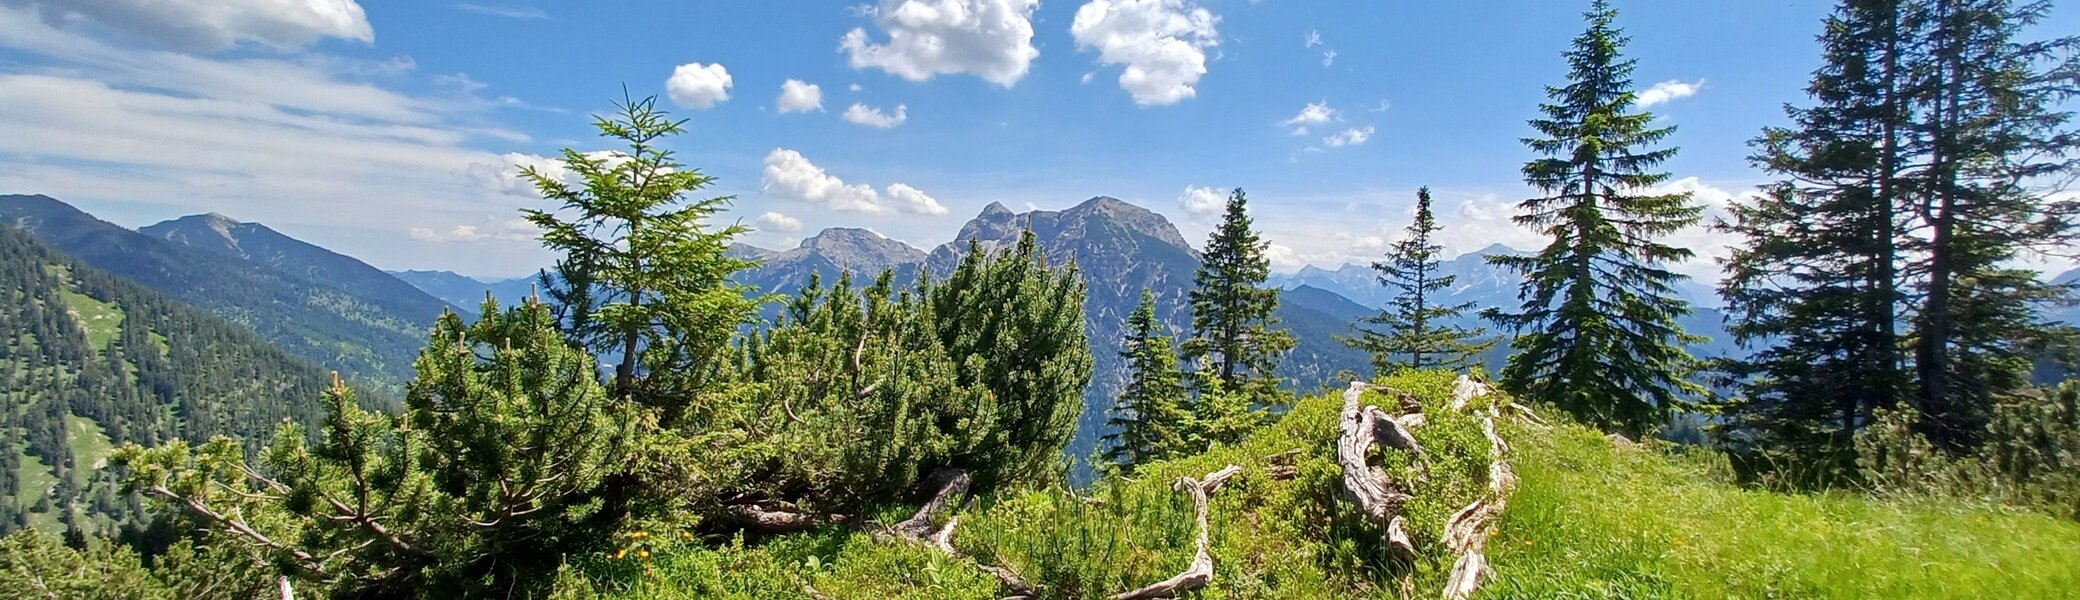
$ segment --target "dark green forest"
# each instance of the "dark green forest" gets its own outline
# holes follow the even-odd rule
[[[324,417],[323,406],[314,400],[328,381],[321,370],[272,346],[249,331],[57,253],[20,230],[0,226],[0,291],[10,295],[0,309],[0,326],[16,334],[2,347],[7,401],[0,413],[0,525],[10,529],[33,525],[48,531],[111,536],[147,515],[136,497],[122,492],[114,476],[103,470],[115,444],[157,445],[176,440],[203,441],[222,435],[234,436],[256,449],[283,421],[314,422]]]

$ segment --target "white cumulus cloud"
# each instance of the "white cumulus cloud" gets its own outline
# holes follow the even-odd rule
[[[885,129],[896,127],[907,120],[906,105],[897,105],[892,112],[885,113],[879,109],[855,103],[846,110],[842,116],[846,121],[863,126]]]
[[[501,155],[498,161],[473,163],[464,168],[465,175],[485,189],[504,194],[533,197],[538,193],[533,181],[521,175],[525,168],[532,167],[540,174],[555,180],[568,182],[571,176],[563,160],[532,154],[514,152]]]
[[[1352,128],[1323,138],[1323,143],[1330,147],[1358,146],[1366,143],[1375,132],[1375,128],[1370,125],[1359,128]]]
[[[886,43],[873,42],[864,28],[855,28],[842,37],[839,46],[853,69],[878,68],[909,81],[924,81],[941,74],[969,74],[1007,88],[1019,82],[1040,52],[1031,44],[1034,32],[1031,20],[1039,0],[880,0],[879,4],[865,10],[887,37]]]
[[[906,213],[932,215],[946,215],[949,211],[934,198],[911,186],[901,183],[891,183],[886,188],[888,198],[896,211]]]
[[[800,220],[778,212],[765,212],[756,219],[756,223],[763,229],[780,232],[795,232],[802,230],[802,224]]]
[[[1216,214],[1224,211],[1228,193],[1223,190],[1209,186],[1187,186],[1178,199],[1179,206],[1188,214],[1195,215],[1207,215]]]
[[[822,92],[820,86],[793,79],[787,79],[782,85],[782,91],[776,103],[777,112],[784,114],[791,112],[805,112],[813,110],[822,110]]]
[[[676,103],[687,108],[706,109],[729,98],[729,91],[733,84],[732,78],[725,67],[719,64],[704,64],[696,62],[678,66],[666,83],[667,94]]]
[[[248,42],[284,49],[295,49],[326,37],[370,43],[374,40],[373,30],[362,7],[354,0],[0,0],[0,4],[27,8],[36,12],[44,22],[59,26],[80,21],[89,21],[172,49],[195,52],[221,51]]]
[[[1704,86],[1705,81],[1701,79],[1695,82],[1686,82],[1679,80],[1670,80],[1657,83],[1637,95],[1637,102],[1640,107],[1649,107],[1694,95]]]
[[[1117,82],[1140,106],[1170,105],[1195,96],[1197,83],[1206,72],[1206,50],[1219,44],[1217,26],[1219,18],[1191,0],[1091,0],[1078,9],[1071,26],[1071,33],[1079,48],[1097,50],[1101,64],[1124,66]]]
[[[799,152],[791,149],[779,148],[769,153],[764,162],[762,189],[767,194],[782,198],[826,207],[832,210],[870,214],[886,214],[903,213],[931,215],[947,214],[947,209],[930,196],[911,186],[900,183],[890,183],[886,199],[871,186],[863,184],[849,184],[814,164]]]

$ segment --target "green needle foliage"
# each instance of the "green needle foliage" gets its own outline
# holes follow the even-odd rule
[[[2080,171],[2080,129],[2074,128],[2070,101],[2080,89],[2080,37],[2068,36],[2042,41],[2021,41],[2021,34],[2042,21],[2049,10],[2048,2],[2004,0],[1924,0],[1902,3],[1906,30],[1925,33],[1906,69],[1912,121],[1904,125],[1911,160],[1905,180],[1909,207],[1919,218],[1912,236],[1901,241],[1914,257],[1903,270],[1916,276],[1910,288],[1922,299],[1913,317],[1913,364],[1918,380],[1913,406],[1922,418],[1916,427],[1937,448],[1955,454],[1977,450],[1996,405],[2029,390],[2030,363],[2042,347],[2071,344],[2072,330],[2045,324],[2040,307],[2072,302],[2071,290],[2043,283],[2034,270],[2016,267],[2018,261],[2039,252],[2068,253],[2080,237],[2080,202],[2059,193]]]
[[[987,430],[985,442],[971,454],[978,485],[1049,481],[1061,476],[1059,457],[1074,431],[1093,368],[1084,315],[1085,285],[1074,263],[1060,269],[1049,268],[1032,232],[1027,230],[1013,248],[993,258],[973,243],[961,264],[943,283],[925,283],[922,295],[928,302],[940,343],[961,365],[961,384],[989,390],[994,397],[995,426]]]
[[[1547,234],[1552,241],[1535,256],[1488,256],[1489,261],[1524,275],[1521,310],[1509,314],[1492,308],[1485,315],[1517,333],[1513,354],[1501,375],[1501,385],[1528,400],[1551,403],[1601,427],[1620,429],[1636,437],[1659,426],[1703,388],[1685,379],[1695,368],[1683,345],[1699,342],[1676,322],[1692,308],[1674,294],[1673,285],[1684,277],[1665,268],[1693,253],[1655,240],[1699,221],[1700,210],[1686,193],[1656,193],[1650,189],[1670,176],[1655,169],[1675,154],[1675,148],[1646,149],[1673,134],[1674,127],[1652,128],[1653,114],[1634,110],[1636,97],[1630,77],[1635,62],[1621,55],[1627,38],[1613,24],[1617,12],[1600,0],[1585,14],[1590,26],[1564,54],[1571,66],[1568,85],[1546,89],[1552,101],[1540,106],[1546,117],[1530,122],[1543,136],[1524,141],[1542,157],[1524,165],[1525,182],[1548,195],[1521,201],[1515,223]]]
[[[1140,303],[1127,319],[1124,347],[1119,356],[1128,363],[1129,379],[1126,387],[1112,407],[1108,426],[1115,431],[1104,439],[1105,459],[1129,472],[1138,464],[1179,454],[1191,445],[1192,415],[1171,339],[1156,316],[1155,296],[1145,288]]]
[[[731,240],[748,230],[740,225],[710,228],[704,222],[729,206],[732,196],[688,200],[685,196],[710,187],[715,178],[677,162],[662,141],[683,131],[683,120],[674,120],[650,98],[617,103],[618,115],[594,117],[601,136],[626,144],[626,150],[604,153],[582,153],[566,147],[562,161],[579,184],[568,183],[529,166],[521,173],[570,217],[539,208],[524,211],[527,219],[542,230],[543,245],[562,254],[557,271],[565,285],[552,292],[574,339],[593,351],[618,353],[614,383],[616,396],[670,409],[710,380],[737,327],[749,322],[758,303],[728,277],[756,264],[725,255]]]
[[[848,273],[830,287],[813,277],[776,323],[743,339],[726,385],[695,402],[680,424],[660,431],[650,444],[656,453],[630,469],[655,496],[671,501],[659,519],[684,527],[681,510],[700,520],[699,530],[720,534],[810,525],[841,515],[856,515],[915,496],[935,473],[958,469],[972,474],[977,492],[1005,486],[1049,484],[1060,477],[1059,458],[1071,434],[1093,364],[1083,330],[1083,288],[1073,269],[1048,269],[1030,237],[994,257],[976,248],[944,283],[920,282],[915,290],[896,289],[889,271],[863,290],[854,286]],[[791,514],[786,522],[756,520],[759,512]]]
[[[1874,410],[1896,407],[1906,396],[1901,349],[1898,244],[1903,238],[1900,172],[1905,107],[1901,100],[1902,18],[1898,0],[1845,1],[1828,20],[1821,39],[1824,61],[1808,88],[1814,107],[1786,109],[1796,128],[1769,128],[1756,142],[1755,163],[1784,178],[1763,188],[1760,198],[1728,207],[1731,218],[1716,227],[1745,239],[1728,257],[1720,294],[1728,300],[1729,330],[1739,341],[1760,346],[1749,357],[1726,365],[1740,387],[1740,396],[1729,404],[1729,440],[1737,451],[1775,464],[1798,465],[1801,472],[1780,474],[1810,485],[1854,474],[1853,435],[1870,421]]]
[[[2080,37],[2021,43],[2018,33],[2043,18],[2043,3],[2007,1],[1846,0],[1826,22],[1821,36],[1823,59],[1808,88],[1813,106],[1787,110],[1795,126],[1766,129],[1757,143],[1756,162],[1782,179],[1764,187],[1761,199],[1731,207],[1732,220],[1719,226],[1746,239],[1731,255],[1721,293],[1729,302],[1733,333],[1754,351],[1728,368],[1742,392],[1730,405],[1730,444],[1768,477],[1812,486],[1855,480],[1871,459],[1858,449],[1890,445],[1858,443],[1856,436],[1878,421],[1877,413],[1912,407],[1913,426],[1932,447],[1957,457],[1979,451],[1999,407],[2033,396],[2030,378],[2034,360],[2073,341],[2071,329],[2044,322],[2044,308],[2071,301],[2070,290],[2044,283],[2037,272],[2016,267],[2017,260],[2036,252],[2061,252],[2076,240],[2080,204],[2056,198],[2053,186],[2074,174],[2076,143],[2070,112],[2059,109],[2080,70]],[[1796,473],[1769,465],[1797,465]]]
[[[603,477],[618,464],[628,419],[600,386],[592,357],[567,343],[546,307],[534,302],[505,312],[487,301],[483,318],[469,327],[451,313],[441,318],[416,365],[420,376],[411,383],[405,413],[395,417],[358,408],[348,387],[336,385],[324,395],[328,414],[313,438],[300,424],[286,422],[256,464],[249,462],[236,440],[220,437],[197,447],[178,441],[152,449],[129,444],[118,451],[114,463],[127,469],[126,489],[141,493],[245,549],[254,562],[276,565],[309,593],[454,595],[477,589],[508,589],[553,573],[560,556],[605,535],[583,524],[600,503],[594,493]]]
[[[1244,405],[1278,405],[1276,366],[1280,356],[1294,347],[1296,342],[1288,331],[1277,327],[1278,290],[1263,286],[1269,275],[1268,246],[1252,228],[1245,192],[1237,187],[1227,201],[1223,221],[1210,236],[1202,262],[1195,275],[1195,287],[1189,293],[1193,316],[1193,336],[1182,344],[1185,359],[1195,372],[1191,380],[1195,395],[1211,389],[1210,379],[1218,379],[1222,389],[1245,397]],[[1202,411],[1228,403],[1194,402]],[[1201,412],[1200,420],[1213,421],[1224,417]]]
[[[1407,230],[1408,238],[1391,245],[1385,260],[1372,263],[1380,284],[1398,291],[1381,313],[1365,318],[1355,327],[1360,334],[1342,340],[1345,344],[1371,353],[1376,372],[1383,376],[1405,369],[1439,369],[1460,371],[1480,363],[1480,354],[1493,347],[1495,339],[1483,339],[1486,330],[1456,326],[1449,322],[1462,318],[1474,303],[1444,304],[1436,297],[1453,286],[1457,276],[1439,274],[1441,247],[1432,237],[1443,228],[1434,219],[1429,189],[1425,187],[1418,189],[1415,218]]]

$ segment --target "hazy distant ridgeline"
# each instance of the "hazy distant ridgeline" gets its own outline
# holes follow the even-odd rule
[[[263,338],[318,365],[338,370],[350,379],[396,395],[411,374],[411,364],[432,323],[447,304],[358,261],[287,237],[259,225],[236,223],[220,217],[191,217],[145,228],[165,239],[113,225],[47,196],[0,196],[0,222],[18,226],[48,245],[76,259],[252,329]]]

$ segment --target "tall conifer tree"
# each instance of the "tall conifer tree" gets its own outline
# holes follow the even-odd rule
[[[1195,391],[1205,390],[1203,378],[1219,378],[1224,389],[1232,393],[1244,393],[1256,401],[1268,403],[1278,383],[1275,371],[1279,356],[1295,347],[1290,333],[1280,328],[1274,315],[1278,301],[1278,290],[1262,287],[1270,273],[1265,243],[1260,240],[1247,213],[1245,192],[1237,187],[1227,201],[1222,224],[1211,234],[1202,263],[1195,275],[1195,287],[1189,294],[1193,312],[1193,337],[1183,344],[1185,355],[1200,372],[1194,378]]]
[[[1670,136],[1674,127],[1652,128],[1653,114],[1635,110],[1636,97],[1630,77],[1635,62],[1621,55],[1627,38],[1613,23],[1617,13],[1606,1],[1598,0],[1586,15],[1590,25],[1565,54],[1571,68],[1568,85],[1546,89],[1552,102],[1540,106],[1546,117],[1530,122],[1544,137],[1526,139],[1527,146],[1545,157],[1528,162],[1523,169],[1526,183],[1549,195],[1520,202],[1516,222],[1549,235],[1552,241],[1535,256],[1490,256],[1489,261],[1525,275],[1520,312],[1489,311],[1489,317],[1517,332],[1515,352],[1502,374],[1502,385],[1523,397],[1555,404],[1591,422],[1637,434],[1651,430],[1701,388],[1685,379],[1695,363],[1682,346],[1693,340],[1675,320],[1691,311],[1688,303],[1674,296],[1673,285],[1684,278],[1665,266],[1692,257],[1692,252],[1656,240],[1699,220],[1700,210],[1686,193],[1658,193],[1649,189],[1669,178],[1656,168],[1674,154],[1675,148],[1648,149]]]
[[[1134,465],[1168,456],[1187,449],[1191,417],[1173,345],[1156,316],[1154,294],[1145,288],[1141,302],[1129,317],[1121,357],[1128,363],[1129,381],[1114,405],[1108,425],[1116,431],[1104,439],[1107,459],[1129,471]]]
[[[1432,237],[1443,228],[1433,218],[1429,189],[1418,189],[1415,219],[1407,229],[1408,238],[1391,245],[1385,260],[1372,263],[1380,284],[1398,291],[1379,314],[1364,318],[1357,327],[1359,335],[1341,340],[1346,344],[1371,353],[1376,371],[1383,376],[1399,369],[1440,368],[1459,371],[1478,363],[1480,354],[1493,346],[1494,341],[1481,339],[1485,330],[1451,324],[1473,307],[1473,303],[1445,304],[1439,296],[1454,285],[1456,276],[1440,273],[1440,255],[1443,249]]]
[[[2057,186],[2068,182],[2080,164],[2080,132],[2071,127],[2072,112],[2064,107],[2080,87],[2080,38],[2067,37],[2041,42],[2019,41],[2020,33],[2045,17],[2048,2],[2004,0],[1922,0],[1904,15],[1911,28],[1928,32],[1907,84],[1916,101],[1910,150],[1921,156],[1905,181],[1916,195],[1911,209],[1921,217],[1914,238],[1919,256],[1906,270],[1920,277],[1914,288],[1924,300],[1914,319],[1914,361],[1919,385],[1916,405],[1922,431],[1937,448],[1957,452],[1977,447],[1995,404],[2028,386],[2031,358],[2049,330],[2036,309],[2049,301],[2065,301],[2069,291],[2045,285],[2034,271],[2013,267],[2017,259],[2037,250],[2067,251],[2079,238],[2080,202],[2054,199]]]
[[[1902,66],[1913,31],[1906,30],[1899,0],[1847,0],[1827,19],[1820,41],[1824,60],[1807,89],[1814,105],[1785,109],[1794,126],[1764,129],[1752,161],[1782,180],[1763,186],[1759,199],[1729,207],[1731,219],[1716,226],[1744,239],[1724,262],[1728,274],[1720,288],[1730,315],[1729,330],[1740,343],[1762,345],[1748,357],[1727,364],[1741,391],[1731,407],[1729,424],[1743,433],[1731,438],[1741,450],[1783,455],[1772,463],[1801,465],[1804,483],[1821,483],[1854,469],[1854,434],[1870,421],[1873,409],[1892,408],[1907,397],[1901,352],[1898,244],[1903,243],[1902,138],[1909,108],[1902,95]]]

